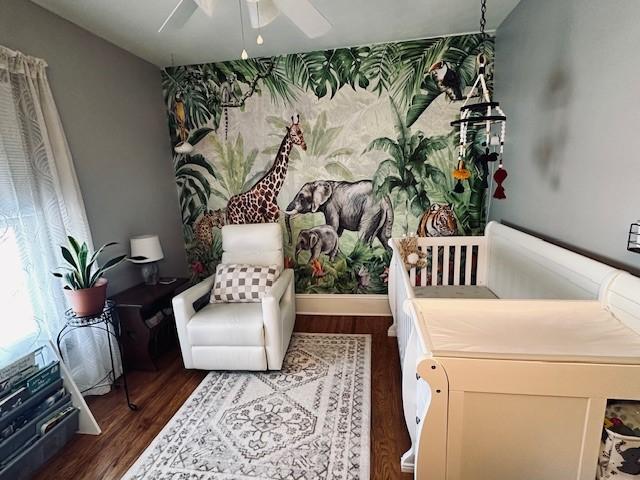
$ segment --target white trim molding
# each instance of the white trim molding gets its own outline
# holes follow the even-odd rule
[[[340,315],[363,316],[391,316],[388,299],[387,295],[377,294],[296,294],[296,313],[310,315]]]

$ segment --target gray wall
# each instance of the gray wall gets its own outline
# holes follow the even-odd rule
[[[508,200],[493,201],[491,218],[507,220],[632,267],[640,267],[640,256],[626,251],[627,232],[631,222],[640,219],[640,156],[638,149],[640,130],[640,3],[636,0],[523,0],[497,30],[495,98],[502,103],[508,118],[505,164],[509,176],[505,184]]]
[[[128,239],[134,234],[159,233],[166,259],[160,265],[161,275],[185,275],[187,270],[178,203],[170,152],[169,139],[158,68],[132,55],[26,0],[0,0],[0,44],[46,60],[49,64],[48,75],[75,163],[95,245],[117,240],[121,245],[111,249],[115,254],[118,249],[128,252]],[[128,263],[110,276],[110,293],[114,293],[140,281],[138,268]]]

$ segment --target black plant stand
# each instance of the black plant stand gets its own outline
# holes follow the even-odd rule
[[[107,385],[117,387],[119,384],[116,380],[116,372],[112,349],[112,342],[111,338],[113,337],[120,353],[122,368],[122,379],[128,407],[133,411],[138,410],[138,406],[130,401],[129,393],[121,343],[120,340],[120,325],[114,300],[107,300],[104,308],[102,312],[94,316],[81,317],[77,315],[70,309],[65,312],[66,323],[57,336],[57,347],[61,357],[64,361],[60,344],[62,339],[69,333],[80,328],[93,328],[106,332],[107,336],[111,363],[111,370],[107,376],[110,382],[106,384],[99,383],[84,391]]]

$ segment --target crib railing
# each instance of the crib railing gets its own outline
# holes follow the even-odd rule
[[[396,245],[393,239],[390,242],[393,250],[393,254],[390,267],[389,296],[390,306],[394,320],[394,324],[392,327],[393,332],[397,337],[398,342],[401,366],[403,366],[406,348],[413,326],[413,319],[409,312],[405,311],[404,307],[406,301],[414,298],[413,286],[407,271],[401,259]]]
[[[412,268],[408,271],[411,286],[433,286],[486,285],[486,267],[487,263],[486,240],[484,236],[465,236],[463,237],[418,237],[418,247],[426,256],[426,266],[422,268]]]
[[[482,236],[463,237],[418,237],[418,247],[426,256],[426,265],[421,268],[412,268],[407,270],[400,255],[399,238],[391,239],[389,243],[393,251],[393,255],[390,266],[389,289],[389,300],[394,322],[390,332],[398,337],[399,351],[402,365],[413,326],[413,317],[404,309],[406,301],[415,298],[414,287],[453,285],[486,285],[487,258],[486,239]]]

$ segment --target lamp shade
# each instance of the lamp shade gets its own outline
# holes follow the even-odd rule
[[[141,256],[147,258],[144,260],[130,260],[135,263],[145,263],[154,262],[163,259],[164,257],[158,235],[143,235],[130,238],[131,253],[131,257],[136,257]]]

